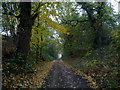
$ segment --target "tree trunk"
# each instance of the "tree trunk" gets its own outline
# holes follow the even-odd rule
[[[36,63],[38,63],[39,55],[39,47],[40,49],[39,42],[39,38],[37,38],[37,43],[39,44],[35,46],[37,47],[36,50]],[[38,34],[39,34],[37,30],[36,32]]]
[[[42,50],[43,46],[41,44],[40,49],[40,51],[39,56],[40,54],[40,58],[42,61],[46,61],[45,60],[42,55]],[[43,40],[42,33],[42,29],[41,31],[40,40],[41,43]]]
[[[31,2],[20,2],[20,23],[18,27],[18,33],[17,31],[18,38],[17,53],[17,54],[20,53],[22,54],[24,59],[26,59],[27,56],[29,52],[30,46],[29,41],[30,43],[31,34],[32,26],[34,22],[33,21],[31,15]]]
[[[91,6],[89,3],[85,2],[78,2],[78,4],[81,4],[83,9],[87,12],[88,16],[88,20],[90,21],[91,26],[93,29],[95,33],[94,35],[93,48],[96,49],[102,46],[104,46],[103,43],[104,45],[103,41],[105,40],[102,40],[102,37],[104,37],[102,33],[102,21],[103,13],[102,8],[103,10],[105,6],[105,2],[98,2],[98,4],[99,4],[97,8],[96,7],[97,11],[96,9],[98,15],[96,19],[94,16],[94,11],[92,9],[94,8],[92,7]]]

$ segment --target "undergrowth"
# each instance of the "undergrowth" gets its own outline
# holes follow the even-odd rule
[[[47,78],[48,73],[52,66],[53,61],[49,61],[49,60],[44,61],[38,60],[39,61],[37,65],[35,62],[37,60],[34,60],[34,56],[36,55],[32,55],[28,57],[27,62],[26,64],[24,61],[24,59],[23,61],[20,54],[18,57],[14,57],[10,59],[4,59],[3,64],[2,80],[2,87],[3,89],[8,88],[40,88],[42,85],[43,84],[45,83],[45,80],[43,79]]]
[[[106,51],[107,49],[105,50],[99,50],[92,52],[87,53],[86,56],[82,57],[83,58],[78,58],[66,59],[65,62],[71,65],[74,69],[78,71],[79,70],[87,74],[87,76],[91,76],[95,81],[97,85],[96,89],[97,88],[120,88],[118,75],[119,73],[118,74],[119,68],[118,57],[116,56],[115,58],[115,53],[113,56],[113,52],[111,55],[110,52]],[[105,52],[107,53],[104,53]]]

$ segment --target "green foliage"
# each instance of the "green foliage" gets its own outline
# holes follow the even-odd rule
[[[17,3],[11,2],[3,2],[2,5],[2,24],[3,28],[2,31],[6,32],[8,35],[8,31],[10,31],[11,36],[15,36],[13,35],[16,33],[15,29],[16,31],[16,26],[19,24],[18,17],[20,13],[19,14],[20,9],[17,7],[19,7],[19,3],[15,2]]]
[[[7,63],[3,62],[4,67],[3,72],[3,74],[9,76],[10,73],[14,74],[18,75],[16,74],[25,73],[33,73],[34,72],[31,65],[26,63],[26,60],[23,59],[23,54],[19,53],[17,56],[10,59],[9,62],[5,62]]]
[[[87,65],[89,71],[89,68],[94,71],[96,71],[100,68],[103,67],[103,63],[99,61],[95,60],[91,60],[93,61],[87,61],[85,64],[86,67]]]
[[[18,53],[15,58],[14,56],[12,60],[13,60],[13,62],[21,64],[21,65],[25,63],[25,60],[23,58],[24,55],[22,53]]]
[[[35,71],[31,68],[33,67],[29,64],[25,64],[22,66],[26,71],[27,69],[29,73],[33,73]]]
[[[120,31],[118,30],[112,32],[113,34],[113,39],[112,37],[113,41],[113,45],[112,43],[111,48],[113,48],[113,50],[116,50],[114,51],[119,52],[120,48]]]
[[[104,82],[100,84],[100,88],[109,88],[107,87],[112,88],[118,88],[119,87],[118,84],[118,67],[113,67],[109,69],[108,73],[108,77],[105,77],[105,78]]]

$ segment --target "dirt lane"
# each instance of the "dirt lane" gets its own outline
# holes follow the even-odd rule
[[[87,88],[87,90],[91,88],[86,85],[88,84],[85,79],[82,78],[82,76],[77,75],[73,72],[75,71],[73,71],[69,68],[66,67],[66,65],[65,67],[61,61],[55,61],[51,71],[49,77],[46,81],[46,85],[43,86],[46,88]]]

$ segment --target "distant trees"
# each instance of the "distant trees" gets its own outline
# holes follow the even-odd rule
[[[93,29],[95,34],[93,35],[95,35],[93,45],[94,48],[97,48],[107,45],[110,38],[106,36],[107,34],[105,35],[106,32],[104,31],[107,29],[112,29],[114,28],[114,24],[115,22],[113,18],[113,11],[110,5],[108,4],[110,3],[104,2],[88,3],[78,2],[78,4],[82,5],[82,8],[87,12],[89,23],[90,21],[91,26]],[[104,27],[107,26],[106,28]]]
[[[112,9],[110,4],[106,2],[80,2],[74,3],[70,2],[62,3],[54,3],[38,2],[30,3],[32,2],[8,3],[4,2],[2,6],[3,8],[3,31],[7,32],[11,36],[15,38],[17,38],[18,43],[17,46],[17,53],[21,53],[23,54],[23,58],[26,59],[28,55],[30,50],[34,49],[36,52],[36,59],[39,58],[43,58],[41,53],[43,48],[47,46],[48,46],[48,41],[53,42],[51,43],[56,43],[55,39],[56,38],[52,36],[57,32],[62,41],[61,44],[57,45],[58,47],[63,44],[64,48],[64,53],[67,53],[64,55],[67,55],[73,57],[78,56],[82,56],[87,52],[94,49],[94,50],[105,46],[109,45],[112,40],[111,30],[114,30],[116,25],[115,18],[113,13],[113,9]],[[55,46],[53,45],[51,44],[51,46]]]
[[[64,16],[62,13],[61,24],[68,28],[69,35],[64,35],[65,42],[64,45],[64,51],[66,54],[65,53],[65,57],[67,53],[69,55],[67,56],[75,57],[76,55],[78,56],[82,56],[87,52],[90,50],[96,49],[109,45],[111,40],[111,34],[110,30],[113,30],[115,27],[116,22],[115,19],[113,12],[113,10],[110,3],[106,2],[77,2],[77,4],[73,3],[65,3],[60,7],[65,7],[64,11],[62,11],[62,8],[60,12],[64,12]]]

